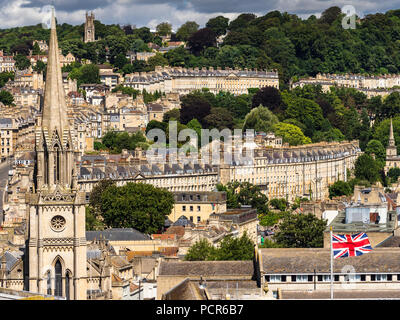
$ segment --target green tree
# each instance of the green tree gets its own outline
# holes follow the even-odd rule
[[[283,198],[277,199],[279,198],[274,198],[269,201],[269,205],[281,211],[285,211],[286,210],[288,206],[288,202]]]
[[[232,129],[234,122],[232,115],[228,109],[224,108],[220,108],[216,107],[218,108],[211,108],[210,114],[205,117],[204,120],[205,124],[209,129],[216,128],[219,130],[226,128]]]
[[[190,36],[194,33],[198,31],[199,25],[194,21],[188,21],[182,25],[181,26],[177,31],[176,36],[179,40],[186,41],[187,41]]]
[[[348,183],[344,181],[339,180],[329,186],[329,198],[331,199],[334,197],[346,195],[347,196],[352,194],[354,192],[353,191]]]
[[[267,108],[275,113],[277,112],[278,113],[282,112],[281,107],[282,102],[281,95],[278,89],[268,86],[269,87],[265,87],[260,90],[253,96],[252,101],[252,108],[257,107],[261,105]]]
[[[19,70],[24,70],[30,67],[31,63],[30,62],[26,56],[21,54],[19,54],[14,57],[15,63],[15,67]]]
[[[125,54],[120,53],[120,54],[117,55],[114,62],[114,66],[118,68],[119,69],[121,69],[129,62]]]
[[[221,16],[217,16],[217,17],[209,19],[210,20],[206,23],[206,27],[209,28],[215,32],[215,33],[218,37],[226,34],[227,29],[229,24],[229,18],[228,18]]]
[[[260,105],[259,107],[252,109],[250,113],[246,115],[243,127],[243,130],[249,129],[253,129],[258,132],[263,132],[267,133],[273,131],[273,126],[279,122],[278,118],[267,108]]]
[[[341,9],[338,7],[336,5],[325,10],[321,15],[320,21],[323,23],[332,24],[341,14]]]
[[[45,72],[47,66],[43,61],[39,60],[38,60],[36,64],[33,68],[34,71],[41,73],[41,72]],[[45,79],[45,74],[44,77]]]
[[[187,254],[185,256],[185,260],[190,261],[204,261],[211,260],[230,261],[234,260],[239,261],[252,260],[254,257],[254,244],[245,232],[241,237],[237,238],[230,235],[223,238],[218,248],[216,248],[212,245],[205,239],[203,239],[197,242],[190,247]]]
[[[310,213],[308,214],[287,214],[278,225],[279,230],[273,237],[277,244],[284,247],[305,248],[310,248],[323,247],[323,233],[326,227],[326,220],[320,219]]]
[[[14,80],[14,73],[12,72],[4,72],[0,73],[0,88],[4,86],[9,80]]]
[[[158,188],[148,184],[140,183],[133,183],[129,182],[125,185],[120,187],[113,185],[106,188],[101,196],[101,203],[100,208],[102,217],[104,222],[107,227],[122,228],[134,228],[141,232],[148,234],[159,232],[163,227],[166,218],[171,212],[174,202],[174,198],[171,192],[164,189]]]
[[[14,104],[14,99],[13,95],[9,92],[4,90],[1,90],[0,93],[0,102],[7,106],[13,106]]]
[[[378,115],[378,118],[382,120],[386,118],[393,117],[397,116],[400,112],[400,93],[396,91],[388,95],[384,100],[382,106]]]
[[[202,53],[206,48],[216,46],[216,35],[214,31],[212,29],[208,28],[203,28],[192,34],[189,38],[187,42],[188,42],[188,46],[193,54],[198,55]]]
[[[152,70],[154,70],[156,66],[164,66],[168,65],[168,60],[160,53],[158,53],[154,56],[149,58],[147,62],[149,66],[150,66]]]
[[[167,128],[167,123],[163,122],[160,122],[156,120],[150,120],[146,127],[146,135],[150,130],[155,129],[159,129],[163,131],[164,132],[166,132]]]
[[[41,53],[40,47],[39,46],[37,42],[35,42],[35,44],[33,46],[32,51],[32,55],[40,55]]]
[[[82,84],[93,84],[100,83],[99,68],[99,67],[93,64],[85,64],[87,65],[82,65],[81,67],[73,69],[68,75],[68,77],[72,79],[76,79],[78,87]]]
[[[373,139],[369,141],[366,147],[365,152],[370,155],[374,154],[376,159],[382,162],[382,164],[384,164],[386,157],[386,150],[385,148],[379,140]]]
[[[280,122],[281,123],[274,124],[272,128],[272,129],[277,136],[281,136],[283,140],[283,142],[286,142],[293,146],[311,143],[311,139],[305,136],[299,127],[296,126],[291,124]]]
[[[167,122],[175,120],[176,121],[180,120],[180,109],[176,108],[170,110],[165,113],[164,112],[163,118],[163,122]]]
[[[193,244],[188,250],[187,254],[186,254],[184,259],[187,261],[199,261],[214,260],[216,248],[206,239],[202,239]]]
[[[399,177],[400,177],[400,168],[396,167],[397,168],[390,168],[387,175],[390,179],[391,184],[392,183],[396,183],[397,182]]]
[[[373,183],[374,183],[380,179],[380,174],[381,166],[379,162],[379,161],[374,160],[369,154],[361,154],[357,159],[355,163],[355,176],[357,179],[370,181],[368,182]]]
[[[252,184],[248,182],[243,182],[233,181],[235,182],[230,182],[226,185],[218,184],[216,189],[219,191],[225,191],[227,194],[227,208],[239,208],[243,205],[249,205],[253,208],[257,209],[258,214],[266,213],[269,212],[268,205],[268,199],[265,194],[261,193],[260,187]]]
[[[211,106],[208,100],[199,92],[192,92],[182,97],[181,99],[180,120],[182,124],[187,124],[191,119],[196,119],[202,124],[204,123],[203,119],[209,114],[210,114]]]
[[[161,36],[166,36],[170,34],[171,34],[172,30],[172,25],[170,23],[166,22],[159,23],[156,27],[157,34]]]
[[[219,248],[216,252],[216,260],[221,260],[225,261],[230,260],[237,260],[241,261],[248,260],[252,260],[254,257],[254,244],[250,238],[249,238],[245,232],[240,238],[229,236],[224,237],[220,244]]]

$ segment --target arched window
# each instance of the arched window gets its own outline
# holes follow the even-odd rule
[[[59,260],[58,259],[55,265],[55,296],[62,296],[62,268],[61,264]]]
[[[50,295],[52,294],[51,285],[51,273],[49,270],[47,273],[46,279],[47,277],[47,294]]]
[[[65,287],[66,299],[69,300],[70,300],[70,274],[67,270],[66,276]]]

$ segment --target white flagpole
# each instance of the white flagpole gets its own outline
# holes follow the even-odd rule
[[[332,233],[333,235],[332,229],[332,225],[330,228],[330,243],[331,263],[330,267],[331,269],[330,282],[331,280],[330,291],[330,296],[332,300],[333,298],[333,254],[332,237]]]

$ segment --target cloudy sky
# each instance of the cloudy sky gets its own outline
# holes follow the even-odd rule
[[[94,12],[97,19],[106,24],[118,23],[121,25],[130,24],[138,27],[147,26],[154,29],[157,24],[164,21],[170,22],[175,29],[188,20],[194,20],[202,26],[212,17],[220,15],[233,19],[240,13],[249,12],[261,15],[273,10],[284,11],[297,14],[304,18],[312,14],[318,15],[328,7],[349,5],[353,5],[358,15],[362,16],[369,13],[382,12],[392,9],[400,9],[400,0],[356,0],[352,1],[338,0],[205,0],[173,0],[167,1],[155,0],[33,0],[0,0],[0,28],[6,28],[41,23],[48,5],[53,4],[56,8],[56,13],[59,23],[83,24],[85,11],[90,10]]]

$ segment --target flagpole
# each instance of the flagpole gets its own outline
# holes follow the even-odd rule
[[[332,233],[333,235],[332,229],[332,225],[330,228],[330,251],[331,257],[330,255],[331,262],[330,266],[331,270],[330,281],[331,281],[330,288],[330,298],[333,299],[333,254],[332,237]]]

